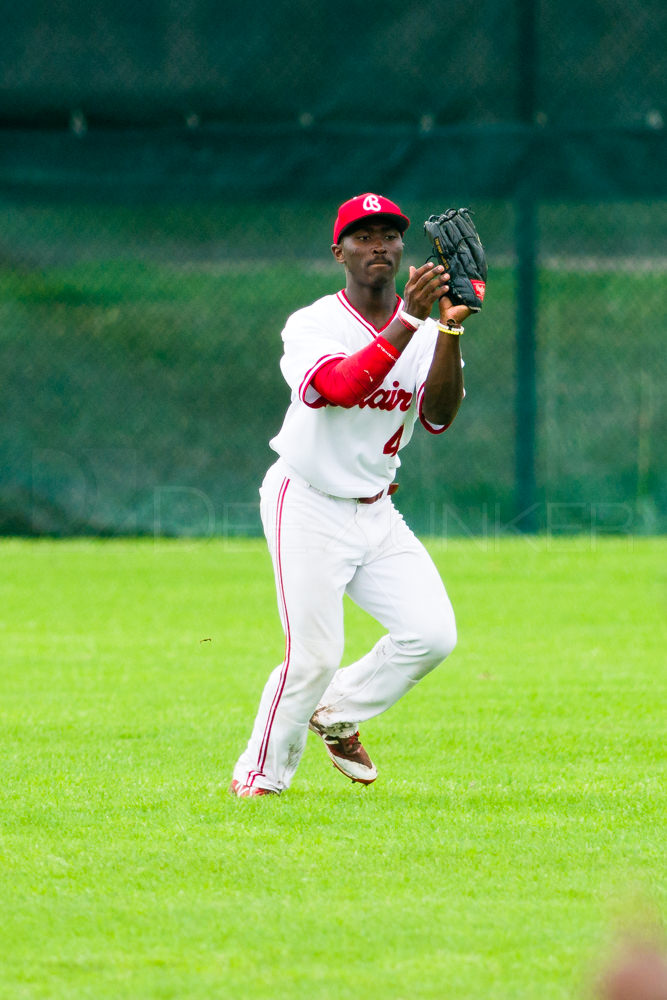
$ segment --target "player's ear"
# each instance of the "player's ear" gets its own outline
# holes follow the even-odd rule
[[[331,250],[337,262],[342,263],[344,262],[344,252],[342,246],[334,243],[331,247]]]

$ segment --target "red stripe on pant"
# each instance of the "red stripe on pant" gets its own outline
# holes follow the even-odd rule
[[[285,495],[291,480],[286,478],[281,485],[279,492],[276,515],[276,563],[279,598],[283,614],[285,633],[285,652],[283,664],[278,686],[268,716],[259,752],[257,769],[248,776],[248,785],[252,785],[258,776],[262,776],[268,750],[268,746],[276,713],[286,682],[290,659],[291,643],[289,624],[282,573],[281,533],[282,527],[282,517]]]

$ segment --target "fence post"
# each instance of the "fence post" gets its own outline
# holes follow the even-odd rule
[[[536,311],[537,301],[537,236],[536,205],[531,193],[520,192],[516,200],[517,297],[516,314],[515,481],[516,516],[522,515],[523,531],[534,532],[538,529],[535,462],[536,464],[537,379]]]
[[[536,438],[537,404],[536,380],[537,374],[536,314],[537,306],[537,211],[529,152],[524,162],[524,174],[518,181],[515,208],[515,241],[517,262],[516,309],[515,490],[516,517],[520,517],[524,532],[535,532],[538,528],[536,496]],[[537,107],[537,77],[538,57],[537,0],[519,0],[517,10],[517,29],[520,57],[517,84],[517,107],[519,119],[531,130],[535,127]]]

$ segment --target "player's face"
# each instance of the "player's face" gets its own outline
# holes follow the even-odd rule
[[[338,244],[334,244],[332,250],[337,260],[344,264],[349,276],[359,284],[375,286],[380,286],[394,281],[399,269],[404,245],[400,231],[395,225],[377,220],[363,223],[343,236]]]

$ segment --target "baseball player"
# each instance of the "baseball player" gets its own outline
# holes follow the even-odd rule
[[[359,724],[387,710],[451,652],[456,642],[455,618],[448,596],[432,560],[393,505],[401,449],[409,442],[416,424],[438,436],[452,423],[463,397],[460,325],[472,310],[449,300],[449,272],[438,262],[411,268],[402,299],[395,290],[408,220],[394,201],[368,192],[342,203],[334,225],[332,253],[345,270],[345,288],[293,313],[285,323],[281,367],[292,397],[281,429],[269,444],[279,457],[267,473],[260,490],[262,520],[274,566],[279,612],[285,635],[285,656],[265,684],[249,743],[236,764],[230,791],[242,798],[281,792],[289,787],[304,749],[309,728],[321,738],[332,762],[350,780],[370,785],[378,772],[360,741]],[[360,660],[340,668],[344,645],[343,598],[345,593],[381,623],[387,633]],[[438,320],[429,318],[437,305]]]

